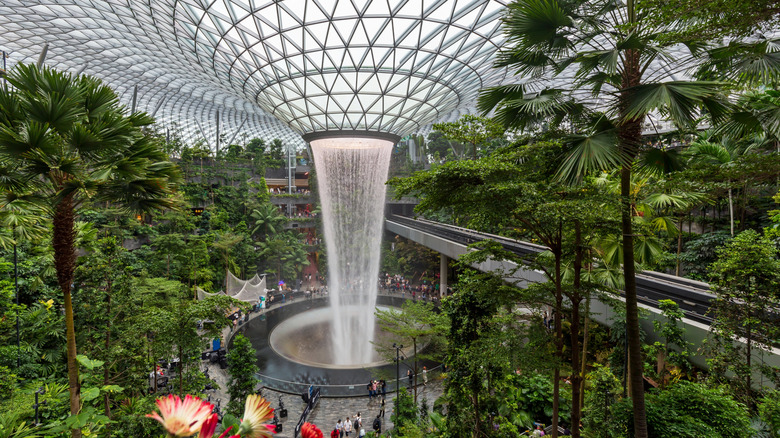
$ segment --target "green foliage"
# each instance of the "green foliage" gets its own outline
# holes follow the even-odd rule
[[[709,267],[717,258],[715,250],[723,245],[732,238],[727,231],[719,231],[699,235],[686,242],[681,257],[683,263],[685,275],[690,278],[701,281],[706,281],[709,277]]]
[[[505,376],[512,372],[510,349],[514,346],[514,315],[505,311],[515,296],[515,290],[496,277],[466,269],[459,278],[456,293],[443,300],[442,310],[450,320],[450,329],[448,333],[446,392],[448,401],[447,430],[455,436],[474,433],[490,433],[491,429],[488,421],[488,413],[499,408],[505,393],[502,386]]]
[[[723,438],[746,438],[751,436],[750,419],[747,408],[735,400],[728,390],[721,388],[709,388],[702,384],[685,381],[681,381],[665,389],[651,393],[646,397],[647,405],[648,431],[649,436],[661,438],[698,438],[702,437]],[[624,399],[613,406],[614,421],[604,425],[610,429],[611,436],[633,436],[633,422],[631,418],[630,400]]]
[[[394,408],[391,419],[395,427],[393,431],[393,436],[403,437],[404,436],[397,433],[406,425],[413,425],[416,423],[418,416],[418,410],[414,402],[413,396],[408,393],[407,389],[402,387],[398,392],[394,400]]]
[[[439,123],[433,125],[433,129],[441,133],[446,138],[471,145],[472,151],[472,158],[476,160],[478,156],[478,150],[487,146],[489,142],[504,138],[504,130],[501,125],[488,118],[468,114],[461,117],[457,122]]]
[[[612,421],[613,414],[610,408],[617,400],[622,391],[620,383],[608,367],[597,365],[586,377],[586,391],[583,412],[583,432],[585,436],[596,438],[621,438],[625,436],[624,431],[618,431],[608,426]]]
[[[520,410],[527,412],[532,420],[548,422],[552,418],[553,390],[552,380],[546,376],[538,374],[532,374],[528,376],[520,376],[513,380],[511,386],[517,388],[517,396],[515,400],[518,404]]]
[[[656,342],[653,346],[653,357],[658,357],[658,369],[648,374],[656,376],[660,384],[665,384],[666,377],[671,373],[666,364],[682,369],[687,369],[691,366],[688,361],[691,354],[691,350],[692,344],[685,340],[685,329],[680,324],[684,314],[680,309],[678,304],[671,300],[659,300],[659,307],[666,321],[662,322],[657,320],[653,320],[653,326],[657,334],[663,338],[664,343]]]
[[[308,254],[301,240],[299,233],[291,231],[284,231],[271,236],[264,241],[256,242],[259,254],[265,259],[265,264],[268,271],[276,272],[277,276],[277,281],[282,280],[289,281],[297,277],[305,266],[309,265]]]
[[[731,36],[751,35],[756,29],[767,28],[777,24],[780,11],[780,3],[776,0],[770,0],[757,2],[750,0],[684,0],[680,1],[658,0],[642,0],[643,7],[654,12],[649,18],[659,25],[670,25],[681,22],[684,26],[677,26],[670,37],[692,42],[697,42],[707,39]],[[734,11],[731,13],[723,13],[727,10]]]
[[[418,358],[416,348],[425,345],[441,348],[444,343],[443,335],[448,329],[448,322],[446,317],[438,312],[430,302],[408,300],[403,303],[400,311],[392,309],[385,310],[377,309],[375,315],[382,330],[392,335],[389,339],[382,344],[378,345],[378,349],[387,353],[388,357],[395,355],[395,349],[390,346],[391,343],[410,346],[415,350],[414,357]]]
[[[252,210],[250,223],[252,228],[251,234],[263,238],[274,235],[281,232],[281,228],[286,222],[284,217],[279,213],[279,209],[275,206],[269,203],[265,203],[260,205],[257,209]]]
[[[6,414],[0,415],[0,438],[36,438],[42,436],[37,433],[35,426],[27,421],[21,419],[19,415],[10,414]]]
[[[259,371],[255,351],[249,340],[239,333],[233,339],[232,345],[227,357],[228,361],[228,370],[229,378],[227,391],[230,396],[230,400],[227,406],[227,412],[238,417],[243,411],[246,397],[256,392],[255,388],[259,382],[256,376]]]
[[[777,376],[777,370],[753,362],[754,350],[769,350],[778,337],[780,328],[775,322],[774,309],[780,307],[780,297],[777,293],[780,283],[780,261],[777,250],[768,240],[750,229],[741,233],[717,251],[718,259],[710,268],[714,280],[711,284],[716,297],[712,305],[713,322],[710,327],[714,337],[709,363],[712,372],[723,377],[726,371],[732,371],[738,378],[732,380],[738,393],[742,395],[746,403],[751,404],[751,376],[754,371],[760,371],[771,379]]]
[[[15,374],[24,379],[33,379],[51,376],[64,369],[62,359],[64,351],[64,330],[63,317],[54,306],[54,300],[49,300],[45,302],[35,302],[28,307],[21,309],[19,314],[22,355],[21,367],[16,370],[16,361],[17,355],[15,325],[15,314],[8,312],[4,322],[0,322],[0,339],[4,339],[4,345],[0,345],[0,365],[14,368]]]
[[[401,274],[414,280],[422,278],[423,273],[427,273],[438,272],[440,257],[438,253],[424,246],[403,238],[396,236],[391,242],[383,241],[382,262],[381,272],[396,273]]]
[[[770,210],[768,214],[772,222],[772,225],[764,229],[764,233],[767,238],[774,243],[775,247],[780,248],[780,209],[776,210]],[[773,198],[775,203],[780,204],[780,190]]]
[[[8,367],[0,366],[0,399],[10,399],[16,389],[16,383],[18,378]]]
[[[225,296],[193,301],[195,285],[209,291],[219,290],[225,267],[250,276],[260,268],[282,261],[283,275],[293,278],[307,262],[306,253],[295,234],[285,234],[277,253],[257,251],[247,223],[254,227],[251,211],[277,208],[270,203],[263,175],[265,164],[284,163],[285,145],[276,139],[267,152],[263,140],[255,139],[245,146],[229,145],[217,159],[202,144],[185,145],[174,131],[170,140],[147,126],[153,120],[142,114],[124,115],[113,92],[91,77],[69,77],[51,69],[21,66],[8,79],[17,83],[0,95],[0,171],[4,181],[0,201],[0,379],[2,434],[33,418],[34,388],[16,388],[15,379],[28,382],[47,381],[39,412],[48,436],[66,435],[70,427],[81,428],[84,436],[136,437],[159,436],[159,430],[141,417],[152,410],[153,397],[146,397],[149,372],[157,360],[181,359],[182,373],[175,373],[170,383],[182,392],[200,392],[204,383],[197,358],[206,339],[214,339],[229,322],[224,315],[235,307],[247,307]],[[71,360],[80,371],[81,412],[70,417],[66,377],[65,325],[63,320],[61,284],[72,284],[75,334],[79,357]],[[76,260],[64,260],[65,276],[59,277],[52,244],[51,207],[70,196],[74,200]],[[11,262],[14,242],[18,253],[20,307],[15,305]],[[175,195],[171,185],[179,180],[179,168],[168,160],[168,153],[181,156],[179,163],[188,180]],[[16,367],[17,356],[15,321],[18,309],[21,340],[21,367]],[[189,205],[205,207],[203,214],[197,217]],[[26,134],[34,132],[41,135],[35,145]],[[151,211],[138,219],[128,211]],[[39,103],[48,95],[50,106]],[[50,120],[60,110],[62,119]],[[28,119],[35,113],[38,126]],[[30,88],[37,80],[45,85]],[[198,329],[199,322],[213,321]]]
[[[780,391],[776,390],[770,390],[761,399],[758,406],[758,410],[760,417],[769,427],[772,438],[780,437]]]

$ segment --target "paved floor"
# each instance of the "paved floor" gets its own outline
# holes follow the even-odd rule
[[[369,431],[374,418],[380,413],[380,405],[378,397],[371,400],[367,397],[321,398],[317,405],[309,414],[307,421],[316,424],[329,438],[329,433],[335,426],[338,419],[342,420],[348,416],[353,420],[356,414],[360,413],[363,420],[364,428]],[[271,402],[271,406],[278,410],[280,395],[283,404],[288,411],[288,417],[279,419],[283,427],[282,432],[277,434],[278,438],[292,438],[294,429],[305,407],[301,396],[283,393],[265,388],[261,393]],[[227,382],[228,377],[226,371],[212,365],[209,370],[211,376],[220,386],[219,390],[210,391],[211,401],[216,405],[219,399],[220,406],[226,406],[229,397],[226,392]],[[426,398],[429,409],[433,407],[433,402],[443,394],[443,384],[438,380],[432,380],[426,385],[418,385],[418,405]],[[386,399],[385,415],[382,422],[382,431],[389,431],[393,425],[390,419],[394,405],[394,393],[388,393]]]
[[[374,418],[379,414],[380,406],[378,399],[369,400],[367,395],[363,397],[331,398],[321,398],[318,404],[308,416],[307,421],[316,424],[323,432],[327,438],[339,419],[343,420],[347,416],[353,419],[356,414],[360,412],[365,430],[370,432]],[[294,429],[305,407],[304,403],[300,395],[287,394],[264,388],[262,392],[276,410],[279,406],[279,395],[288,412],[288,416],[279,420],[283,426],[282,431],[274,436],[278,438],[293,438]],[[202,368],[208,368],[211,378],[219,385],[220,389],[209,392],[212,403],[217,404],[218,399],[222,407],[226,406],[229,398],[226,392],[228,377],[226,370],[221,369],[217,366],[203,361]],[[440,381],[433,379],[426,385],[418,385],[418,404],[426,397],[429,408],[433,407],[433,402],[443,394],[443,387]],[[385,415],[382,425],[382,433],[390,430],[393,426],[390,419],[393,409],[394,393],[387,393]],[[227,328],[222,338],[227,340],[230,334]],[[259,313],[253,313],[249,319],[259,316]],[[287,304],[277,304],[274,308],[282,306]],[[357,436],[353,433],[351,437]]]
[[[335,426],[337,421],[348,416],[354,420],[354,416],[359,412],[363,420],[363,424],[366,431],[372,430],[371,426],[375,417],[379,414],[380,406],[378,399],[369,401],[367,397],[337,398],[322,398],[306,420],[317,425],[328,438],[330,432]],[[275,436],[280,438],[293,437],[293,431],[305,406],[299,396],[283,395],[283,399],[289,414],[283,423],[283,431]],[[442,392],[440,383],[429,382],[427,386],[418,388],[418,403],[425,397],[429,400],[427,406],[432,407],[434,400],[440,396]],[[386,409],[382,424],[382,432],[390,430],[393,426],[390,419],[393,409],[393,394],[387,394]],[[278,398],[278,393],[270,391],[264,391],[268,396],[272,393],[274,398]]]

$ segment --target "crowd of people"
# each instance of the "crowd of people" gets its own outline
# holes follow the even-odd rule
[[[442,296],[440,292],[440,285],[438,282],[428,283],[427,280],[423,280],[422,284],[412,284],[410,280],[399,274],[392,275],[386,272],[379,280],[379,284],[380,290],[384,290],[393,293],[399,293],[405,297],[408,293],[415,300],[420,299],[424,301],[436,301]],[[452,289],[448,287],[445,295],[452,295]]]
[[[270,187],[268,192],[272,195],[280,195],[289,194],[287,187]],[[311,194],[311,190],[302,188],[297,188],[292,191],[292,194],[309,195]]]
[[[331,438],[342,438],[349,437],[354,432],[356,437],[360,438],[366,436],[366,431],[363,425],[363,420],[359,411],[358,413],[352,416],[347,415],[344,419],[338,419],[335,426],[330,435]],[[377,435],[381,434],[382,422],[379,416],[384,414],[384,400],[383,398],[382,413],[377,415],[373,421],[371,426]]]
[[[310,235],[300,240],[301,243],[305,245],[318,245],[322,243],[322,239],[318,237],[314,237]]]

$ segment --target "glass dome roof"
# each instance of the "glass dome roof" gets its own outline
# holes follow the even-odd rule
[[[506,79],[506,71],[491,68],[494,54],[505,40],[500,30],[500,19],[506,0],[108,0],[4,0],[0,6],[0,28],[4,29],[0,49],[10,52],[9,62],[35,62],[44,45],[50,44],[45,64],[75,72],[82,71],[100,77],[116,88],[128,105],[137,86],[137,108],[155,115],[163,125],[179,127],[187,140],[214,139],[219,116],[221,133],[229,139],[239,131],[251,137],[280,138],[293,145],[302,144],[301,134],[365,131],[401,136],[415,132],[429,124],[470,110],[481,87],[496,85]]]

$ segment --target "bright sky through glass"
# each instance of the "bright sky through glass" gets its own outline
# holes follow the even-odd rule
[[[221,133],[228,139],[240,129],[249,136],[280,137],[290,143],[301,143],[299,134],[344,130],[373,131],[407,135],[437,120],[450,119],[472,107],[479,89],[505,80],[505,72],[491,68],[493,57],[503,41],[499,26],[505,0],[149,0],[122,1],[50,0],[4,0],[0,6],[0,27],[7,31],[0,40],[0,47],[11,52],[10,62],[34,62],[45,42],[50,44],[47,64],[73,71],[81,70],[104,79],[121,93],[124,102],[130,102],[133,88],[138,85],[138,108],[153,113],[163,124],[179,126],[188,139],[207,138],[213,146],[218,111],[221,119]]]

